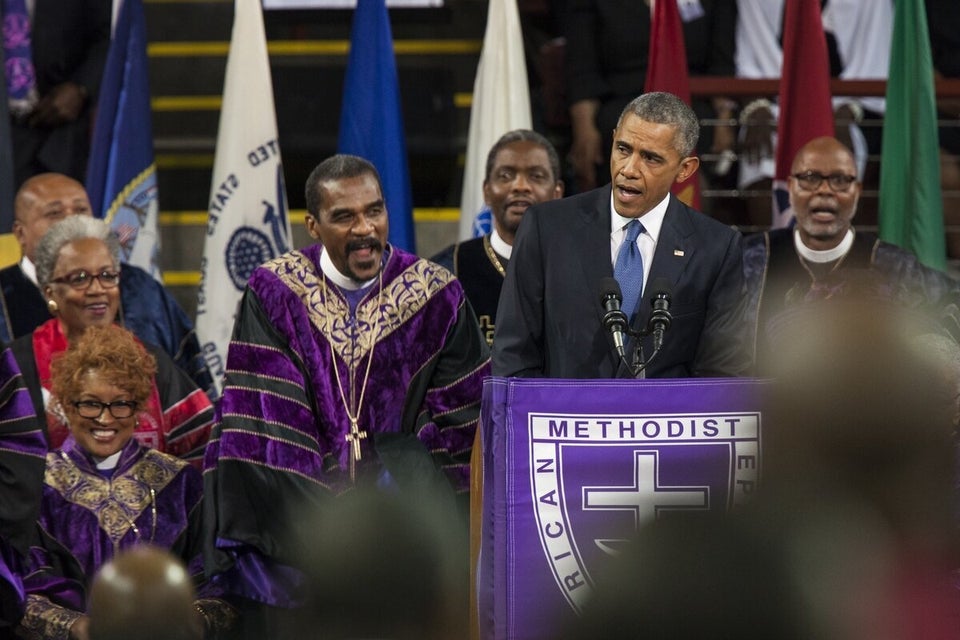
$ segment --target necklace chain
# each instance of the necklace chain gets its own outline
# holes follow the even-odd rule
[[[359,402],[356,398],[355,385],[351,384],[351,402],[347,402],[338,368],[332,338],[331,321],[328,304],[328,290],[325,276],[321,275],[324,307],[326,315],[325,324],[327,331],[326,338],[330,346],[331,361],[341,400],[351,426],[350,431],[345,437],[346,441],[351,445],[350,464],[350,474],[351,482],[355,482],[356,464],[361,458],[360,441],[368,436],[367,432],[359,429],[359,418],[362,408],[371,368],[376,341],[376,335],[372,339],[365,373],[360,391]],[[379,288],[377,300],[376,321],[378,326],[382,309],[383,283],[383,268],[381,265],[378,284]],[[348,366],[348,374],[352,380],[355,367],[353,356]],[[359,326],[352,336],[352,340],[356,341]],[[355,357],[356,349],[356,342],[352,351]]]
[[[505,269],[499,257],[494,250],[490,241],[490,236],[486,234],[483,238],[483,246],[488,258],[501,276],[505,278]]]

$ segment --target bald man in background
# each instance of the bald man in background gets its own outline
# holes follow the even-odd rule
[[[874,234],[854,229],[852,222],[856,214],[862,187],[852,152],[834,137],[819,137],[804,145],[795,157],[788,183],[789,198],[796,220],[795,228],[777,229],[747,237],[744,242],[743,265],[748,304],[746,316],[752,339],[751,346],[758,375],[763,374],[779,354],[780,345],[771,337],[787,315],[803,304],[842,296],[863,295],[891,300],[907,308],[927,313],[939,322],[939,330],[960,343],[960,283],[943,272],[924,266],[911,252],[881,240]]]

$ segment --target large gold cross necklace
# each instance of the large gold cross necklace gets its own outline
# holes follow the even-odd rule
[[[360,392],[359,401],[356,397],[356,387],[352,383],[355,366],[354,360],[357,349],[359,326],[351,333],[353,348],[351,352],[351,361],[348,367],[348,374],[351,380],[350,389],[350,402],[348,403],[336,362],[336,356],[332,340],[331,321],[328,314],[326,318],[327,340],[330,346],[331,360],[341,400],[350,423],[350,430],[344,437],[351,448],[349,460],[350,479],[353,484],[356,480],[356,467],[361,458],[361,440],[368,438],[368,432],[359,428],[359,416],[362,408],[372,363],[376,339],[375,331],[379,324],[382,307],[383,283],[381,266],[379,274],[376,320],[376,326],[372,328],[373,332],[366,370]],[[326,277],[322,277],[324,304],[324,309],[328,309],[327,304],[328,296]]]

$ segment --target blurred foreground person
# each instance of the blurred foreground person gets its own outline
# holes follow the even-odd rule
[[[312,637],[322,628],[322,637],[328,640],[371,638],[398,640],[444,640],[466,637],[468,571],[466,537],[443,516],[443,508],[428,496],[413,496],[359,489],[338,498],[322,512],[305,512],[305,517],[294,523],[295,533],[303,539],[319,541],[308,546],[305,559],[305,603],[295,614],[293,628],[280,637],[284,640]]]
[[[573,638],[794,638],[911,640],[960,638],[960,593],[952,580],[958,565],[954,442],[960,355],[951,339],[943,337],[937,322],[886,301],[863,295],[808,304],[779,320],[775,336],[782,347],[763,415],[763,482],[752,504],[723,518],[666,515],[640,534],[632,547],[599,579],[596,597]]]
[[[203,625],[194,604],[195,592],[189,573],[181,561],[171,553],[158,547],[140,546],[121,553],[99,569],[92,583],[90,599],[90,640],[128,640],[134,629],[137,640],[200,640],[203,636]]]

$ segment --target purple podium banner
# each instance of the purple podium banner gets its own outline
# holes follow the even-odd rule
[[[487,378],[484,384],[482,410],[483,506],[480,561],[476,571],[480,638],[497,640],[552,639],[587,605],[594,590],[591,570],[616,551],[640,525],[678,511],[726,510],[748,498],[760,478],[761,425],[760,398],[764,381],[749,379],[581,380]]]

